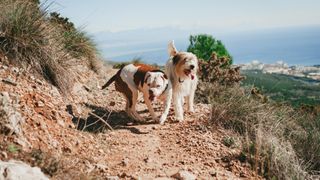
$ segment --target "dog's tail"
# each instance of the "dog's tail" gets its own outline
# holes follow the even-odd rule
[[[120,74],[124,66],[123,64],[116,74],[109,79],[102,87],[102,91],[104,89],[114,82],[119,75],[120,77]]]
[[[110,78],[102,87],[102,91],[104,89],[114,82],[116,79],[117,74],[116,74]]]

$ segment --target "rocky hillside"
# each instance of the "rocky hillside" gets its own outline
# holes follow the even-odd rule
[[[129,118],[123,111],[125,104],[124,98],[112,87],[104,91],[100,90],[100,86],[116,71],[105,66],[99,75],[84,66],[74,66],[77,70],[77,81],[69,94],[62,95],[57,88],[45,81],[41,76],[37,76],[27,70],[4,64],[6,57],[1,56],[0,67],[0,116],[1,122],[0,146],[1,152],[0,157],[1,161],[20,160],[30,165],[39,167],[46,176],[52,179],[89,179],[93,178],[102,179],[133,179],[181,179],[185,177],[201,179],[246,179],[251,178],[260,179],[248,164],[240,161],[241,144],[237,139],[237,135],[215,126],[209,124],[210,108],[208,104],[197,104],[195,114],[186,114],[186,122],[178,123],[173,120],[173,112],[171,111],[166,124],[162,126],[152,121],[142,99],[138,105],[138,110],[147,120],[143,122],[136,122]],[[235,140],[234,144],[225,142],[230,137]],[[162,108],[156,103],[157,110],[159,114]],[[110,124],[111,128],[106,125]]]

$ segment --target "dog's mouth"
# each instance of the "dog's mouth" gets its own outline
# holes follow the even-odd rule
[[[155,96],[152,94],[149,95],[149,100],[152,101],[156,100],[155,99]]]
[[[189,75],[192,80],[194,79],[194,75],[193,75],[191,70],[189,69],[185,69],[184,71],[185,75],[189,77]]]

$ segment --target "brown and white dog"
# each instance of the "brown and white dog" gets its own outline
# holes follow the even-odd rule
[[[170,58],[166,64],[166,74],[168,75],[172,85],[173,91],[173,104],[175,112],[175,117],[179,122],[183,122],[183,112],[184,98],[186,98],[187,106],[189,112],[194,112],[194,99],[195,91],[197,87],[198,79],[197,74],[198,66],[198,62],[197,58],[193,53],[187,52],[178,52],[174,45],[173,41],[168,44],[168,51]]]
[[[127,101],[126,104],[126,111],[131,118],[142,121],[143,119],[136,111],[136,106],[138,95],[138,91],[142,91],[144,100],[153,119],[157,121],[158,120],[151,104],[151,102],[157,99],[165,102],[165,106],[164,111],[161,116],[159,121],[162,125],[165,120],[166,120],[169,110],[171,104],[172,90],[171,84],[164,72],[151,66],[143,64],[128,64],[120,69],[102,88],[103,89],[109,86],[113,82],[115,81],[115,86],[116,90],[122,93],[125,97]]]

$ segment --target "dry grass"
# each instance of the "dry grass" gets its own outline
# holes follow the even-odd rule
[[[51,21],[48,17],[48,8],[43,5],[38,6],[38,3],[33,1],[13,0],[2,0],[0,3],[0,52],[9,58],[9,62],[16,65],[22,66],[26,68],[29,67],[42,75],[50,82],[57,87],[64,93],[68,92],[73,84],[75,75],[69,68],[77,64],[83,63],[98,72],[100,65],[97,59],[95,45],[90,38],[85,33],[74,28],[71,33],[68,31],[62,31],[61,27]],[[61,36],[62,33],[67,34],[66,36]]]
[[[50,24],[52,24],[56,29],[63,45],[63,48],[67,51],[69,55],[78,60],[77,64],[81,63],[88,66],[88,67],[96,72],[100,70],[101,66],[100,61],[97,57],[98,53],[95,42],[92,39],[85,31],[80,28],[76,28],[74,24],[70,22],[68,18],[62,17],[58,12],[51,12],[49,18]]]
[[[307,117],[300,112],[286,105],[273,104],[272,102],[261,102],[261,99],[253,96],[248,90],[236,86],[231,88],[226,88],[220,87],[220,93],[211,96],[212,107],[211,122],[226,127],[224,128],[232,129],[243,136],[243,151],[242,158],[251,163],[254,169],[259,173],[268,178],[287,179],[306,179],[312,171],[319,171],[319,151],[320,147],[319,140],[319,129],[315,129],[316,123],[320,122],[316,116]],[[306,128],[306,124],[314,129]]]
[[[298,111],[289,106],[270,102],[267,97],[261,94],[257,88],[241,88],[239,82],[244,78],[240,73],[239,69],[225,66],[226,58],[219,58],[213,53],[209,61],[200,61],[200,81],[196,94],[198,101],[212,104],[212,108],[210,122],[235,131],[243,137],[243,153],[238,157],[243,161],[250,162],[255,171],[269,179],[303,179],[308,178],[311,172],[320,172],[320,120],[319,116],[309,113]]]
[[[36,4],[28,1],[10,0],[3,0],[0,4],[1,11],[0,14],[1,39],[0,46],[0,51],[8,57],[11,63],[25,67],[30,67],[40,73],[54,85],[60,88],[64,92],[68,91],[71,79],[70,76],[64,68],[60,65],[59,60],[68,58],[58,42],[55,38],[55,29],[45,20],[46,10],[40,10]]]

